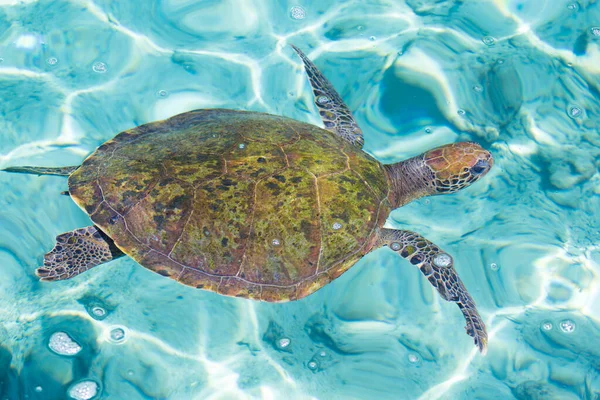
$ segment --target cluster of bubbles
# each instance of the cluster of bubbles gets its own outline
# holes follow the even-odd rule
[[[85,380],[77,383],[71,387],[68,391],[69,397],[75,400],[89,400],[94,398],[98,393],[99,389],[99,385],[95,381],[91,380]]]
[[[323,95],[318,95],[316,99],[317,103],[321,104],[325,104],[329,102],[330,100],[327,96]]]
[[[281,243],[279,239],[273,239],[272,241],[272,245],[275,246],[279,246]]]
[[[103,73],[107,72],[107,66],[104,62],[98,61],[92,65],[92,70],[97,73]]]
[[[559,325],[561,330],[566,333],[572,333],[575,329],[575,323],[571,320],[567,319],[562,321],[561,321]]]
[[[433,262],[436,266],[444,268],[450,267],[452,264],[452,258],[449,254],[445,253],[439,253],[434,257]]]
[[[67,356],[74,356],[82,350],[82,347],[65,332],[60,331],[52,334],[49,340],[48,346],[51,350],[57,354]]]
[[[290,10],[290,17],[295,20],[301,20],[305,18],[306,16],[306,12],[302,7],[298,6],[293,6]]]
[[[559,327],[562,332],[567,333],[571,333],[575,331],[576,327],[575,322],[569,319],[565,319],[559,323]],[[553,324],[549,321],[545,321],[544,323],[543,321],[541,328],[545,331],[551,331],[553,328]]]
[[[315,372],[319,370],[321,365],[320,366],[319,358],[324,359],[328,356],[327,352],[323,350],[322,350],[317,354],[315,354],[311,360],[307,363],[307,368],[312,371]]]
[[[567,8],[570,10],[574,11],[578,9],[578,3],[574,2],[569,4],[568,3]]]
[[[245,144],[243,143],[241,143],[238,145],[239,149],[244,149],[245,148]]]
[[[332,226],[332,227],[334,230],[338,230],[342,228],[342,224],[338,222],[335,222]]]
[[[595,36],[600,36],[600,27],[593,27],[590,29],[592,34]]]

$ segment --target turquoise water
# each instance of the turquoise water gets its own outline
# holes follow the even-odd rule
[[[57,234],[90,224],[89,218],[61,191],[66,190],[65,178],[0,174],[0,393],[2,399],[65,399],[80,382],[94,382],[100,399],[600,399],[600,4],[592,0],[472,1],[267,1],[253,0],[85,1],[0,0],[0,168],[12,165],[75,166],[96,147],[124,129],[198,108],[218,107],[270,112],[321,125],[304,72],[288,42],[301,47],[338,89],[365,133],[365,149],[383,162],[397,162],[440,144],[473,139],[494,153],[495,167],[482,181],[456,194],[421,199],[391,213],[387,226],[418,231],[454,256],[456,268],[477,304],[490,334],[488,354],[482,357],[464,331],[464,319],[454,304],[443,302],[417,269],[388,251],[372,252],[336,281],[304,300],[285,304],[268,304],[224,297],[180,285],[123,258],[66,281],[40,284],[34,274]],[[50,350],[51,336],[62,331],[75,341],[72,355],[58,355]]]

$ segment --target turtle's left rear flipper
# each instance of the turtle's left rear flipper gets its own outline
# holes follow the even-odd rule
[[[65,280],[84,272],[93,267],[115,259],[124,255],[116,246],[113,241],[95,226],[88,226],[88,227],[77,229],[73,231],[61,234],[56,237],[56,245],[51,251],[44,256],[44,266],[36,270],[36,274],[44,281]]]
[[[40,175],[49,175],[64,176],[68,176],[80,167],[78,166],[56,167],[46,167],[24,166],[20,166],[18,167],[9,167],[2,169],[2,171],[16,173],[20,173]]]
[[[453,260],[451,256],[443,251],[436,245],[414,232],[390,229],[381,229],[378,238],[379,245],[388,247],[419,268],[429,281],[437,290],[443,299],[457,303],[466,320],[465,330],[473,339],[482,354],[486,354],[488,338],[485,325],[478,312],[475,303],[457,274],[453,266]]]

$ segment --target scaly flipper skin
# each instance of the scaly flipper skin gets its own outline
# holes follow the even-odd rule
[[[300,49],[293,45],[290,45],[302,59],[314,94],[314,102],[318,109],[323,122],[326,129],[360,148],[363,146],[363,135],[347,106],[328,80],[323,75],[312,62]]]
[[[40,175],[49,175],[64,176],[68,176],[77,169],[80,167],[78,166],[56,167],[46,167],[24,166],[18,167],[9,167],[2,170],[2,171],[14,173],[20,173]]]
[[[442,298],[448,301],[457,303],[466,320],[466,332],[474,338],[475,344],[483,355],[487,350],[487,334],[485,325],[478,312],[475,304],[453,267],[453,260],[451,256],[443,251],[436,245],[416,233],[408,231],[383,228],[379,230],[377,245],[388,247],[419,268],[429,281],[438,291]]]
[[[114,244],[112,240],[109,238],[95,226],[88,226],[88,227],[77,229],[71,232],[64,233],[56,237],[56,244],[54,248],[44,256],[44,267],[36,269],[36,274],[40,277],[42,281],[52,281],[69,279],[93,267],[107,262],[124,255]]]

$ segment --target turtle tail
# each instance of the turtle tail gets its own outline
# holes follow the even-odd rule
[[[1,170],[2,171],[14,173],[20,173],[40,175],[45,175],[68,176],[80,167],[78,166],[56,167],[45,167],[23,166],[17,167],[8,167]]]

